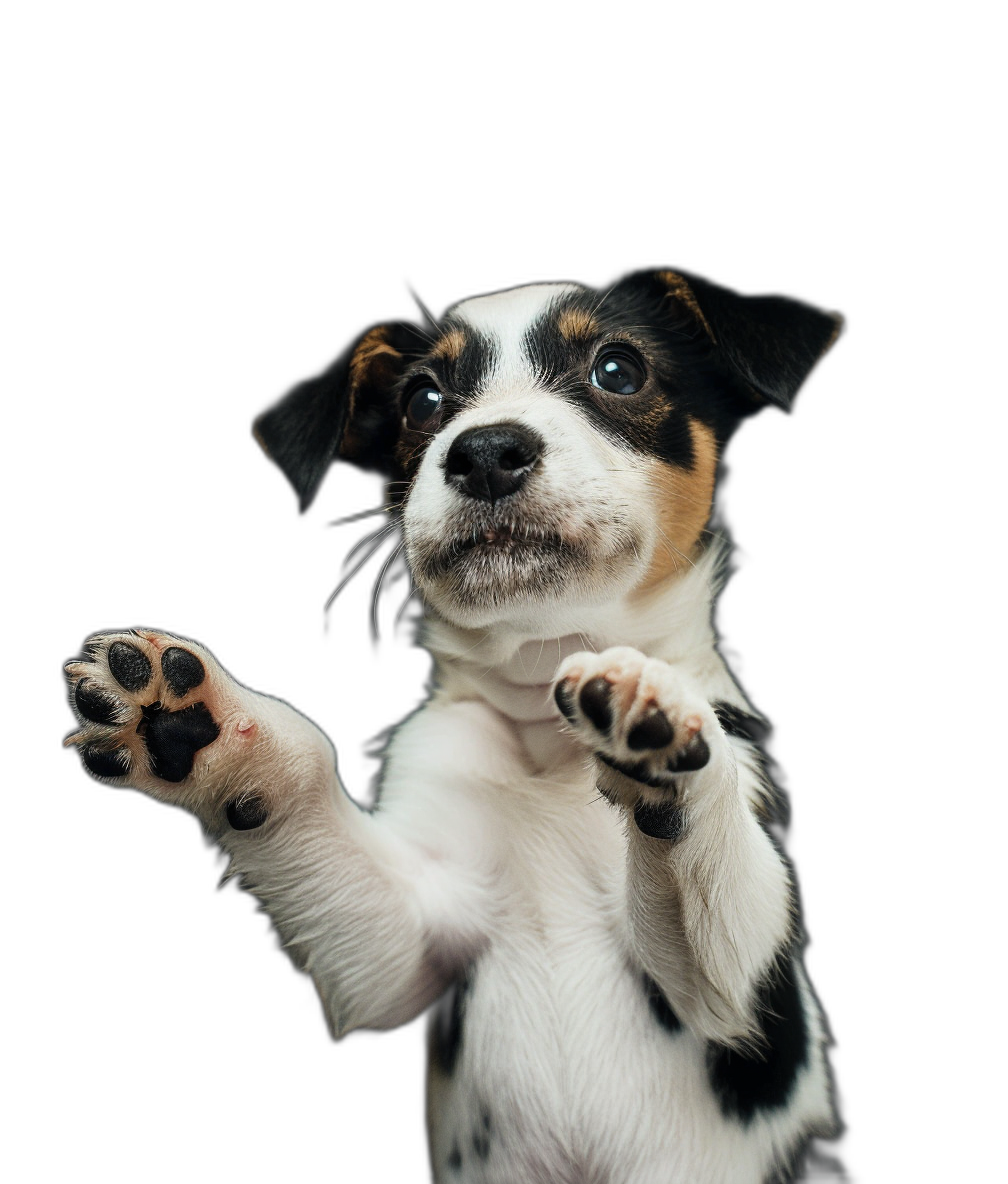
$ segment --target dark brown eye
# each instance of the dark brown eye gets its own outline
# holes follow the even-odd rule
[[[589,381],[598,388],[613,394],[628,395],[638,392],[644,385],[646,379],[643,361],[626,347],[604,349],[596,359]]]
[[[442,402],[442,393],[427,380],[414,386],[407,396],[405,416],[408,426],[415,430],[431,430],[437,422]]]

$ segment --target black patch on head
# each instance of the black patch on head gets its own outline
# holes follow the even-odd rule
[[[111,695],[101,689],[92,681],[85,678],[77,682],[74,693],[74,700],[76,707],[82,718],[104,725],[113,725],[117,723],[123,705]]]
[[[213,742],[219,736],[219,728],[204,703],[200,702],[176,712],[161,709],[155,704],[145,710],[146,726],[142,724],[145,744],[150,755],[152,772],[163,780],[176,783],[182,781],[191,771],[197,751]]]
[[[453,1073],[461,1051],[467,1002],[472,988],[472,973],[468,972],[456,981],[445,993],[433,1010],[429,1026],[428,1048],[431,1060],[443,1074],[449,1076]]]
[[[726,735],[759,744],[766,739],[770,731],[768,723],[759,717],[725,701],[718,700],[712,703],[712,707]]]
[[[848,1175],[840,1157],[840,1147],[835,1140],[824,1138],[820,1135],[810,1135],[799,1147],[789,1165],[778,1171],[774,1171],[765,1180],[764,1184],[847,1184]]]
[[[682,1029],[682,1024],[658,984],[645,973],[642,978],[642,983],[651,1013],[661,1027],[671,1034],[678,1034]]]
[[[137,647],[131,643],[116,641],[109,648],[107,658],[110,671],[117,681],[125,690],[135,693],[147,686],[152,676],[152,666],[145,654]]]
[[[111,751],[102,749],[95,745],[91,744],[82,747],[81,752],[82,761],[88,770],[96,776],[114,778],[124,776],[128,773],[130,765],[129,752],[124,746]]]
[[[641,452],[690,469],[694,462],[694,448],[687,417],[688,406],[677,398],[676,367],[671,352],[664,344],[661,336],[642,311],[615,296],[615,289],[606,294],[588,290],[560,295],[526,330],[523,347],[533,371],[544,385],[570,399],[601,434]],[[641,358],[647,378],[643,387],[635,393],[623,395],[596,388],[589,380],[599,354],[613,346],[628,346]],[[576,313],[593,326],[589,332],[566,337],[561,331],[562,320]]]
[[[169,688],[176,697],[181,697],[202,683],[205,677],[205,669],[200,659],[190,652],[178,647],[172,646],[165,650],[161,658],[162,673]]]
[[[787,1104],[793,1090],[798,1073],[808,1060],[808,1029],[794,965],[790,957],[786,957],[770,971],[758,988],[756,1006],[760,1029],[764,1038],[759,1048],[752,1052],[742,1053],[708,1041],[706,1059],[709,1080],[724,1115],[748,1124],[756,1114],[778,1109]]]

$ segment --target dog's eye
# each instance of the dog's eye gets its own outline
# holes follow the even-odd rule
[[[408,426],[415,430],[430,429],[434,424],[441,408],[442,400],[441,392],[427,380],[413,387],[407,396],[405,417]]]
[[[598,388],[611,393],[626,395],[638,392],[645,384],[645,372],[643,362],[625,346],[620,348],[604,350],[597,358],[590,376],[591,383]]]

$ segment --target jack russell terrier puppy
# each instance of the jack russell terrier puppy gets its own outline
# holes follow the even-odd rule
[[[294,962],[314,978],[333,1034],[405,1024],[430,1008],[428,1116],[432,1171],[437,1184],[754,1184],[795,1178],[816,1138],[838,1134],[824,1017],[802,966],[804,935],[794,875],[780,843],[788,808],[761,746],[767,730],[720,656],[711,610],[725,573],[727,541],[709,525],[721,451],[740,421],[770,403],[785,408],[840,328],[840,318],[784,297],[745,297],[688,274],[641,271],[600,292],[572,283],[536,284],[461,301],[435,322],[382,324],[367,331],[323,375],[301,384],[257,420],[255,435],[308,507],[333,459],[380,470],[423,614],[422,640],[435,659],[431,694],[387,744],[377,802],[363,809],[343,789],[328,737],[289,705],[238,684],[202,645],[146,628],[92,636],[67,670],[80,728],[71,738],[91,774],[190,810],[230,856],[230,869],[265,906]]]

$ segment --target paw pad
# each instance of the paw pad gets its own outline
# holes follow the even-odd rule
[[[84,657],[66,666],[72,687],[72,703],[85,728],[70,740],[78,744],[85,767],[95,776],[116,779],[147,771],[161,782],[179,783],[191,774],[197,752],[214,742],[221,732],[206,702],[179,703],[205,680],[207,671],[199,656],[180,646],[172,644],[161,650],[158,635],[134,633],[137,642],[120,637],[92,637],[85,646]]]

